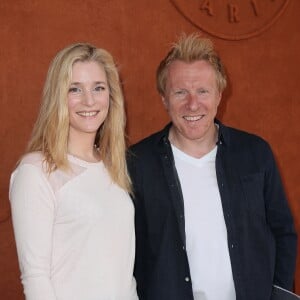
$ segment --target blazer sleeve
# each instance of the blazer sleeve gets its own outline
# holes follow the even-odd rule
[[[24,289],[24,293],[27,300],[55,300],[56,296],[51,281],[51,272],[52,240],[54,217],[54,206],[55,204],[53,192],[44,174],[38,167],[28,164],[23,164],[18,167],[11,176],[10,187],[10,199],[13,225],[21,274],[21,279]]]
[[[274,284],[289,290],[292,290],[295,271],[297,251],[297,237],[292,217],[285,194],[278,169],[271,149],[269,147],[268,152],[268,166],[266,174],[266,181],[264,195],[265,193],[267,219],[275,238],[276,248],[276,256],[274,280]]]
[[[149,257],[148,234],[146,216],[144,204],[143,189],[143,175],[141,170],[139,171],[137,170],[141,167],[138,158],[138,154],[131,152],[128,159],[128,167],[133,186],[133,193],[132,197],[135,208],[135,222],[136,244],[136,254],[135,259],[134,274],[137,284],[137,292],[140,299],[145,299],[146,295],[147,280]]]

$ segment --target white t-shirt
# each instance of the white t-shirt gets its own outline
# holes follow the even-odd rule
[[[14,230],[21,273],[21,278],[27,300],[137,300],[135,281],[133,277],[133,270],[135,251],[134,212],[132,201],[126,192],[112,182],[103,162],[89,163],[68,155],[73,172],[55,171],[49,175],[44,171],[41,154],[37,152],[26,155],[11,176],[10,197]]]
[[[229,254],[227,239],[227,233],[219,191],[217,183],[215,167],[215,162],[217,146],[209,153],[199,159],[192,157],[181,151],[172,145],[175,163],[182,189],[184,201],[185,219],[186,247],[189,263],[191,275],[194,298],[196,300],[232,300],[236,299],[235,291]]]

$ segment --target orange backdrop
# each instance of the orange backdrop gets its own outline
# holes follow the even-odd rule
[[[155,69],[171,44],[181,32],[201,32],[197,19],[191,19],[174,6],[182,6],[183,1],[99,0],[40,0],[19,0],[9,1],[1,0],[0,5],[0,36],[1,40],[0,55],[0,121],[0,151],[1,155],[0,176],[0,292],[2,299],[23,299],[11,222],[8,198],[8,187],[10,174],[17,160],[24,150],[37,114],[43,84],[49,63],[58,50],[73,42],[86,41],[107,49],[114,55],[120,69],[126,100],[129,142],[132,143],[164,126],[168,119],[155,88]],[[230,80],[230,85],[224,96],[219,117],[225,123],[260,135],[270,142],[278,161],[299,236],[300,234],[300,213],[299,156],[300,132],[298,122],[300,111],[298,90],[300,83],[300,0],[290,0],[288,5],[282,15],[266,30],[258,35],[243,39],[232,40],[217,37],[203,31],[203,35],[212,38],[227,67]],[[241,24],[247,17],[238,19],[234,7],[225,6],[217,10],[213,5],[214,1],[194,1],[198,4],[199,13],[214,18],[213,26],[224,23],[230,34],[235,22]],[[251,2],[256,19],[262,17],[267,10],[260,10],[252,5],[259,1],[232,1],[237,6],[248,8]],[[300,259],[298,259],[295,289],[300,295]],[[268,4],[281,2],[269,0]],[[247,26],[252,26],[250,20]]]

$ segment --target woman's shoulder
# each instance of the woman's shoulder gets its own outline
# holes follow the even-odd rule
[[[19,173],[19,171],[23,170],[22,174],[23,173],[34,172],[34,173],[45,174],[47,173],[47,169],[44,155],[39,151],[35,151],[37,152],[30,152],[23,155],[17,164],[16,168],[14,169],[13,173]]]
[[[18,163],[17,167],[14,169],[11,175],[10,184],[11,188],[13,186],[16,181],[17,185],[22,187],[26,187],[29,183],[30,186],[32,182],[38,182],[39,180],[43,180],[45,172],[43,166],[44,157],[41,152],[33,152],[25,154]]]
[[[19,163],[19,166],[26,165],[30,165],[38,167],[41,167],[45,160],[44,155],[39,151],[34,152],[26,153],[21,159]]]

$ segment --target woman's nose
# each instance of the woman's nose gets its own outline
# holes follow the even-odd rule
[[[93,105],[95,103],[94,96],[92,92],[93,91],[85,90],[83,93],[83,99],[85,104],[89,106]]]

